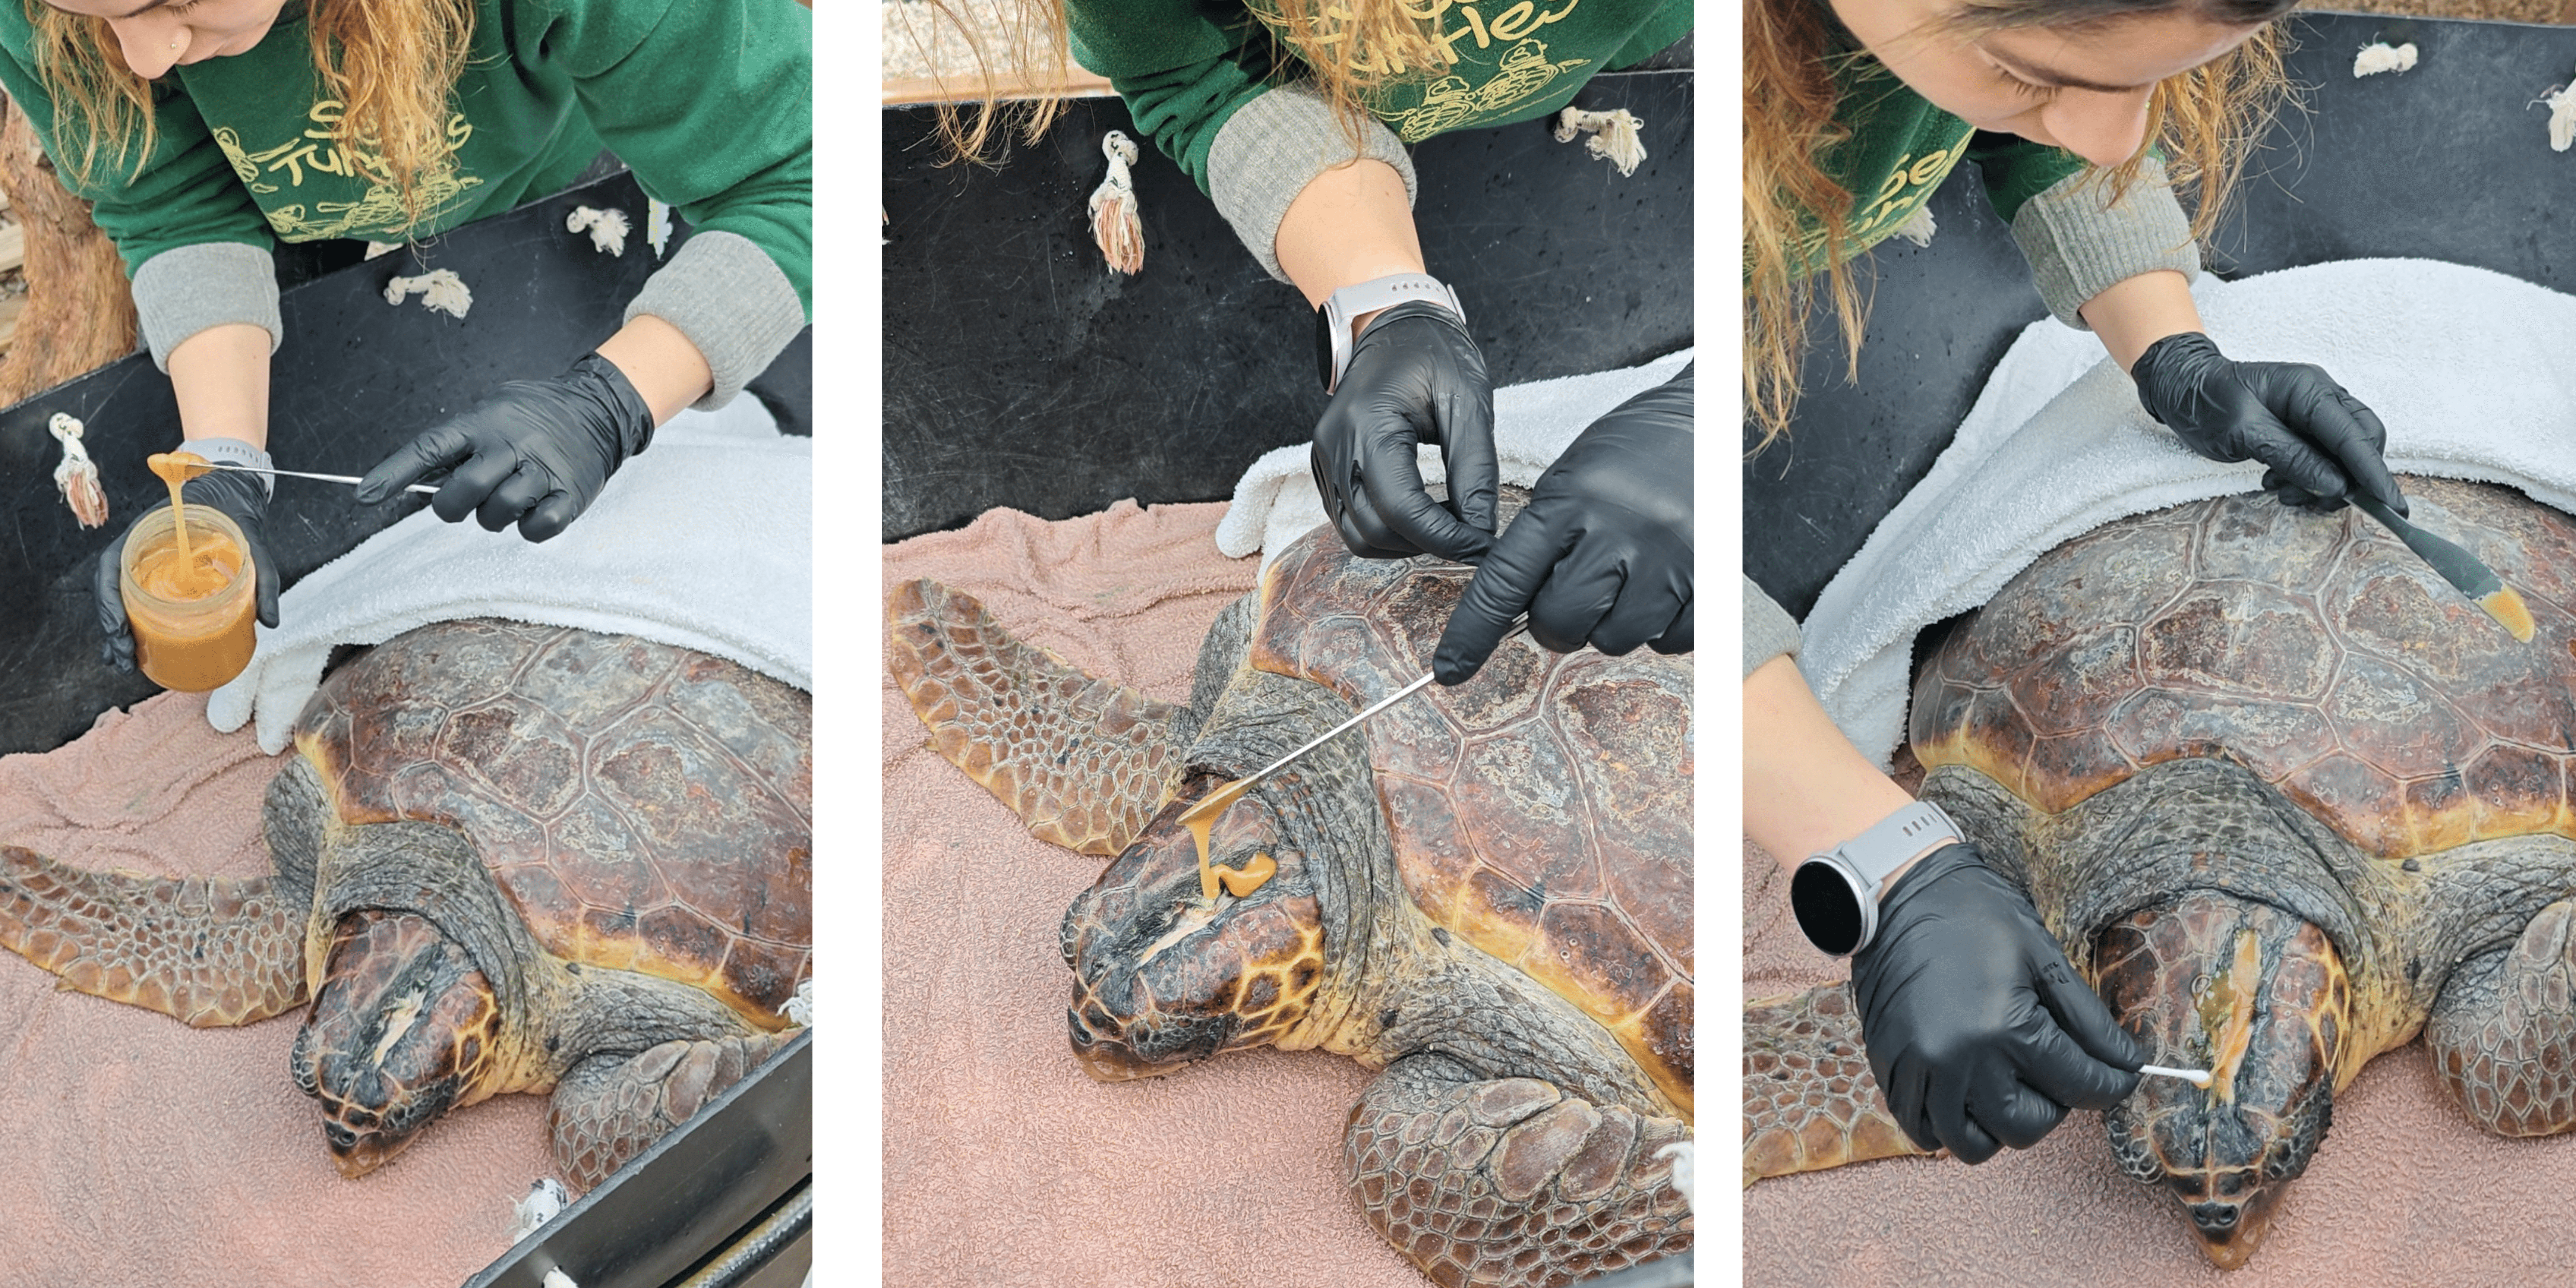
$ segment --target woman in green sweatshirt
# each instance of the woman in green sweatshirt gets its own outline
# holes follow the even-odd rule
[[[649,193],[678,210],[696,231],[627,308],[625,324],[561,376],[503,385],[468,412],[426,432],[369,472],[359,498],[380,501],[428,473],[450,471],[430,503],[438,516],[546,540],[580,515],[618,465],[684,406],[720,407],[769,364],[811,317],[811,14],[792,0],[39,0],[0,5],[0,85],[28,116],[69,188],[87,200],[126,261],[144,340],[176,391],[186,449],[215,462],[266,467],[269,358],[282,336],[271,248],[276,241],[425,239],[567,187],[604,148],[613,149]],[[259,619],[276,625],[277,574],[262,541],[270,488],[264,475],[215,473],[188,482],[185,495],[228,513],[249,535],[260,571]],[[112,661],[132,660],[112,546],[103,557],[96,598]]]
[[[2281,81],[2271,29],[2291,0],[1748,0],[1746,33],[1746,393],[1748,416],[1769,441],[1787,427],[1811,296],[1832,297],[1851,346],[1861,330],[1849,261],[1907,224],[1960,160],[1977,161],[1995,209],[2011,226],[2045,302],[2061,322],[2093,330],[2136,381],[2143,406],[2191,449],[2215,459],[2266,463],[2265,487],[2286,504],[2334,507],[2356,492],[2404,508],[2382,456],[2385,433],[2373,414],[2313,365],[2229,362],[2203,332],[2187,286],[2200,267],[2196,245]],[[1871,1067],[1897,1120],[1918,1145],[1973,1163],[2041,1139],[2071,1107],[2104,1108],[2130,1094],[2143,1053],[2069,965],[2021,890],[1985,867],[1973,845],[1859,754],[1828,719],[1795,665],[1797,625],[1745,579],[1745,828],[1787,867],[1800,923],[1825,951],[1848,954]],[[2200,188],[2199,222],[2184,217],[2158,153]]]
[[[1441,133],[1535,120],[1558,113],[1598,71],[1637,64],[1692,30],[1690,0],[1336,0],[1329,4],[1233,0],[1068,0],[1065,11],[1074,58],[1113,83],[1142,131],[1206,191],[1258,262],[1318,309],[1318,363],[1332,399],[1316,430],[1312,465],[1329,516],[1353,552],[1379,558],[1427,553],[1482,565],[1434,656],[1440,680],[1454,684],[1475,673],[1519,613],[1528,612],[1533,638],[1553,649],[1692,649],[1690,373],[1601,419],[1543,476],[1509,535],[1494,538],[1497,474],[1487,369],[1464,323],[1465,301],[1428,274],[1410,211],[1416,180],[1405,146]],[[1449,501],[1432,500],[1415,465],[1417,443],[1438,444],[1447,466]]]

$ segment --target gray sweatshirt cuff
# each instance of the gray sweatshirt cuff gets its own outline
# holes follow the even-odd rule
[[[747,237],[719,230],[694,233],[660,270],[654,273],[624,313],[627,322],[644,313],[659,317],[684,333],[709,364],[714,377],[711,391],[692,406],[711,411],[730,402],[748,381],[763,373],[807,323],[802,305],[790,280],[771,258]]]
[[[1352,145],[1326,101],[1308,83],[1300,81],[1263,92],[1235,111],[1211,143],[1208,162],[1209,192],[1216,207],[1267,272],[1286,283],[1274,250],[1277,232],[1292,201],[1323,171],[1353,161]],[[1374,118],[1365,123],[1361,156],[1386,162],[1403,177],[1409,207],[1416,196],[1416,176],[1408,155],[1395,136]]]
[[[212,463],[241,466],[265,472],[274,467],[270,453],[243,440],[230,438],[207,438],[184,441],[176,450],[193,453]],[[263,488],[273,500],[274,476],[262,472],[258,477]]]
[[[2149,159],[2120,202],[2106,206],[2111,190],[2106,178],[2091,170],[2067,177],[2024,204],[2013,222],[2013,233],[2032,270],[2035,284],[2053,316],[2071,327],[2090,330],[2077,310],[2106,289],[2132,277],[2158,270],[2178,271],[2189,281],[2196,280],[2200,266],[2199,248],[2191,237],[2189,223],[2158,162]]]
[[[1794,657],[1799,649],[1800,635],[1798,623],[1746,575],[1743,579],[1744,597],[1743,626],[1743,670],[1746,678],[1773,659],[1785,655]]]
[[[283,337],[273,256],[267,249],[236,242],[214,242],[178,247],[150,258],[135,274],[130,287],[140,330],[158,368],[167,372],[169,353],[182,342],[211,327],[242,322],[260,326],[270,334],[272,354]]]

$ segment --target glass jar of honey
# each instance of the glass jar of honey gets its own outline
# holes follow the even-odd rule
[[[209,692],[241,674],[255,651],[256,572],[242,530],[227,516],[208,505],[186,506],[186,551],[182,551],[171,507],[148,512],[127,535],[121,559],[119,584],[135,643],[137,664],[146,676],[169,690]]]

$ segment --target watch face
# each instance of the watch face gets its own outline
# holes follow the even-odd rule
[[[1860,898],[1849,877],[1832,864],[1811,860],[1801,865],[1793,875],[1790,896],[1794,914],[1804,934],[1822,951],[1833,956],[1845,956],[1859,949],[1866,928]]]
[[[1329,394],[1334,385],[1333,357],[1333,331],[1329,306],[1318,308],[1315,313],[1315,339],[1319,381]]]

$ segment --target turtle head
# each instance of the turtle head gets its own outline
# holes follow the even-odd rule
[[[2132,915],[2100,933],[2095,957],[2103,996],[2122,1024],[2154,1050],[2150,1063],[2206,1069],[2214,1076],[2206,1091],[2178,1078],[2150,1077],[2103,1119],[2116,1157],[2128,1176],[2172,1193],[2186,1212],[2205,1256],[2220,1269],[2240,1268],[2260,1245],[2282,1192],[2308,1165],[2329,1126],[2337,1062],[2349,1022],[2350,986],[2342,961],[2318,927],[2275,907],[2211,891],[2194,890],[2175,902]]]
[[[1322,917],[1300,855],[1287,843],[1268,802],[1249,794],[1219,814],[1210,833],[1209,864],[1240,874],[1206,895],[1194,838],[1177,821],[1186,808],[1224,784],[1214,776],[1195,777],[1070,907],[1061,928],[1061,949],[1076,978],[1068,1025],[1074,1052],[1090,1076],[1107,1082],[1153,1076],[1224,1051],[1274,1043],[1303,1021],[1324,973]]]
[[[321,1102],[325,1139],[341,1174],[354,1179],[376,1168],[406,1146],[418,1131],[453,1106],[481,1099],[481,1084],[492,1067],[499,1025],[495,992],[464,950],[419,915],[369,910],[342,918],[326,954],[323,979],[290,1056],[296,1085]]]

